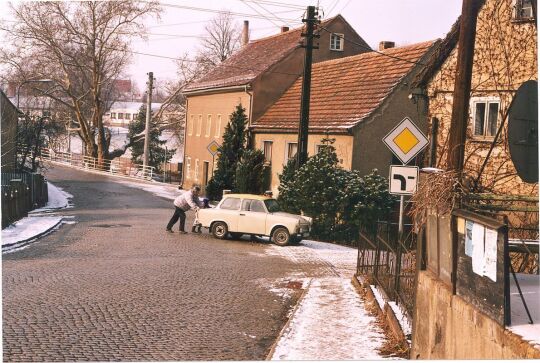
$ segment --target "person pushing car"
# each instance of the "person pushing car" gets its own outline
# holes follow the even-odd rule
[[[176,197],[174,201],[175,211],[168,224],[167,223],[166,231],[173,234],[172,228],[175,223],[180,219],[179,229],[179,233],[186,234],[185,228],[185,224],[186,216],[185,212],[191,209],[198,210],[201,205],[199,199],[200,187],[196,186],[192,186],[191,190],[184,192],[177,197]]]

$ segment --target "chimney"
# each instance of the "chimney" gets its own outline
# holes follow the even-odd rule
[[[285,33],[285,32],[289,31],[289,27],[287,26],[282,26],[281,29],[281,33]]]
[[[377,50],[381,51],[387,49],[396,47],[395,46],[395,42],[389,41],[381,41],[379,44],[379,49]]]
[[[249,42],[249,22],[248,20],[244,20],[244,22],[242,34],[242,46],[246,46]]]

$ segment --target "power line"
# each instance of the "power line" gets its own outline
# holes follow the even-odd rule
[[[162,6],[174,8],[184,9],[188,10],[205,12],[216,13],[228,13],[234,16],[246,17],[250,18],[265,19],[265,17],[260,15],[244,13],[235,12],[204,8],[180,5],[173,4],[161,3]],[[295,19],[287,19],[281,18],[279,19],[285,22],[287,21],[299,23],[299,21]]]
[[[362,48],[381,55],[398,60],[414,64],[421,65],[425,65],[424,63],[413,61],[399,57],[395,56],[382,52],[374,50],[362,44],[346,38],[343,36],[335,33],[324,27],[320,25],[319,26],[320,28],[330,34],[335,34],[333,35],[337,36],[343,40],[356,45]]]
[[[274,21],[275,20],[270,19],[266,16],[260,12],[254,7],[244,0],[239,0],[243,3],[249,7],[253,10],[258,14],[264,17],[264,19],[270,22],[276,26],[277,27],[281,26]]]
[[[250,2],[258,4],[268,5],[294,9],[299,10],[305,10],[305,7],[298,5],[289,4],[280,2],[265,0],[241,0],[239,1],[246,2]]]

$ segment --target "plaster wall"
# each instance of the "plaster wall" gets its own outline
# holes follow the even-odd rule
[[[418,277],[413,335],[411,354],[411,359],[511,359],[540,358],[540,351],[476,309],[457,295],[452,295],[451,288],[433,275],[428,271],[419,271]]]

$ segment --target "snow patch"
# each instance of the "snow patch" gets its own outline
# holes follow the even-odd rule
[[[47,182],[48,188],[48,201],[45,207],[33,210],[28,214],[33,214],[59,209],[70,208],[73,206],[69,203],[74,196],[66,192],[62,189],[49,182]]]
[[[507,329],[520,336],[526,341],[528,341],[537,348],[540,348],[540,277],[536,275],[518,273],[516,275],[525,300],[534,324],[529,324],[529,319],[524,306],[522,302],[514,279],[510,275],[510,280],[511,320],[512,325]]]

